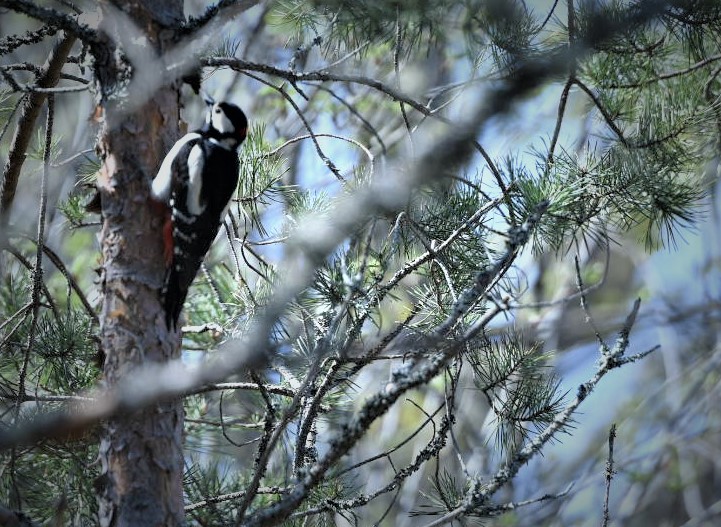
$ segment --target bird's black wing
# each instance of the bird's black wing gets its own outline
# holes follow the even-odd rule
[[[166,322],[169,328],[176,326],[181,311],[190,286],[194,279],[203,260],[218,232],[224,210],[237,186],[239,165],[236,153],[214,145],[208,141],[203,140],[186,146],[190,149],[198,148],[202,150],[202,165],[188,165],[190,150],[187,155],[178,156],[178,160],[174,165],[175,176],[171,198],[173,238],[173,261],[167,271],[163,295],[166,314]],[[199,174],[192,176],[192,170],[199,170],[203,172],[202,187],[199,191],[193,188],[193,180],[197,184],[201,179]],[[202,210],[191,210],[198,204]]]

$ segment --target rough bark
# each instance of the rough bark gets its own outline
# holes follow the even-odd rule
[[[163,276],[163,264],[160,219],[148,203],[150,182],[164,154],[178,136],[179,112],[177,86],[150,87],[133,78],[124,91],[112,93],[120,85],[99,87],[104,97],[98,114],[103,121],[99,144],[103,164],[98,184],[102,202],[102,280],[104,299],[101,316],[101,342],[105,355],[104,380],[110,386],[132,374],[135,369],[152,362],[162,363],[178,356],[180,351],[179,335],[167,332],[159,299],[159,291]],[[178,526],[183,524],[182,463],[183,408],[181,400],[159,403],[143,411],[120,416],[105,423],[100,444],[101,475],[97,480],[100,525],[117,527]],[[111,37],[127,28],[129,19],[147,39],[135,39],[123,45],[136,45],[128,54],[136,61],[146,57],[149,62],[160,60],[170,32],[161,30],[172,19],[177,23],[182,16],[183,1],[118,2],[122,10],[103,3],[105,29]],[[100,71],[96,78],[105,78]]]

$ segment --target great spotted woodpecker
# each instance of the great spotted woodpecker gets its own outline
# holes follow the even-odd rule
[[[162,230],[166,273],[161,295],[164,306],[167,327],[174,330],[190,286],[220,227],[238,182],[240,165],[237,150],[246,137],[248,125],[246,116],[238,106],[225,102],[216,102],[209,100],[205,124],[198,130],[188,133],[176,142],[164,159],[157,174],[152,183],[151,194],[153,201],[162,209],[165,216]]]

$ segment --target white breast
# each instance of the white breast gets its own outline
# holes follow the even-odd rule
[[[201,203],[201,193],[203,182],[202,174],[204,167],[204,160],[203,149],[198,145],[194,145],[191,150],[188,157],[188,168],[189,176],[187,198],[186,204],[188,212],[194,215],[199,215],[203,212],[205,205]]]

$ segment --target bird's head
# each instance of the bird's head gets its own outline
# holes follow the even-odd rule
[[[206,118],[206,122],[203,130],[213,139],[230,149],[237,149],[245,139],[247,135],[248,123],[247,118],[243,111],[236,105],[228,102],[216,102],[212,100],[206,100],[208,107]]]

